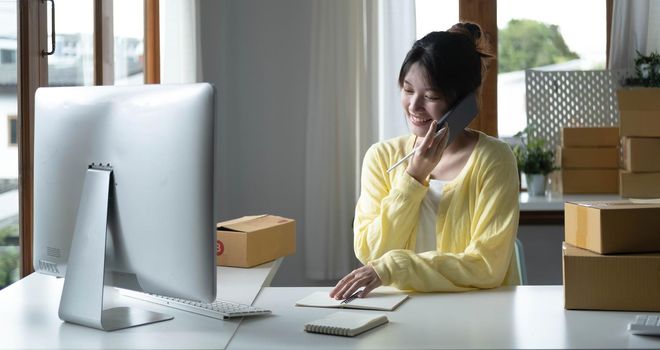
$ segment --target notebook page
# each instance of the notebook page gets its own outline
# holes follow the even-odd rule
[[[391,311],[408,298],[408,295],[399,293],[386,293],[374,291],[369,294],[364,298],[356,298],[346,304],[342,304],[342,300],[337,300],[330,297],[329,296],[328,292],[320,291],[319,292],[315,292],[304,298],[296,302],[295,306],[320,307],[350,308],[376,310]]]

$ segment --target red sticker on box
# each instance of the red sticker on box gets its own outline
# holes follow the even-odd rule
[[[224,251],[224,247],[223,243],[219,240],[217,240],[216,248],[217,252],[217,256],[220,256]]]

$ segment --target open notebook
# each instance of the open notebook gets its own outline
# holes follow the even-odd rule
[[[308,332],[345,336],[354,336],[388,322],[388,318],[384,314],[376,315],[369,315],[352,312],[347,312],[339,311],[320,319],[310,322],[305,325],[304,330]]]
[[[373,310],[392,311],[396,308],[409,297],[405,294],[384,293],[375,291],[370,293],[364,298],[356,298],[347,303],[342,303],[342,300],[337,300],[330,297],[328,291],[318,291],[320,292],[315,292],[304,298],[296,302],[296,306],[335,308],[343,308],[360,309]]]

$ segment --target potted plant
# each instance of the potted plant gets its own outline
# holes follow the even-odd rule
[[[541,196],[545,195],[546,186],[548,178],[548,174],[558,169],[555,165],[554,158],[554,151],[547,149],[545,140],[529,137],[528,133],[530,126],[521,131],[514,136],[520,139],[520,144],[513,146],[513,151],[516,158],[519,171],[525,174],[527,185],[528,193],[533,196]]]
[[[657,116],[660,111],[660,54],[653,52],[646,56],[637,51],[637,57],[634,61],[635,65],[635,71],[633,75],[623,80],[621,88],[617,90],[617,95],[619,111],[619,124],[621,136],[651,137],[660,137],[660,124],[657,120]]]

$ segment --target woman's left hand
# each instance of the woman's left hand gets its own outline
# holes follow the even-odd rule
[[[359,293],[358,297],[362,298],[374,289],[382,285],[382,282],[376,273],[372,266],[367,265],[354,270],[346,276],[340,280],[330,293],[330,297],[334,298],[338,300],[348,298],[360,288],[364,287],[363,291]]]

